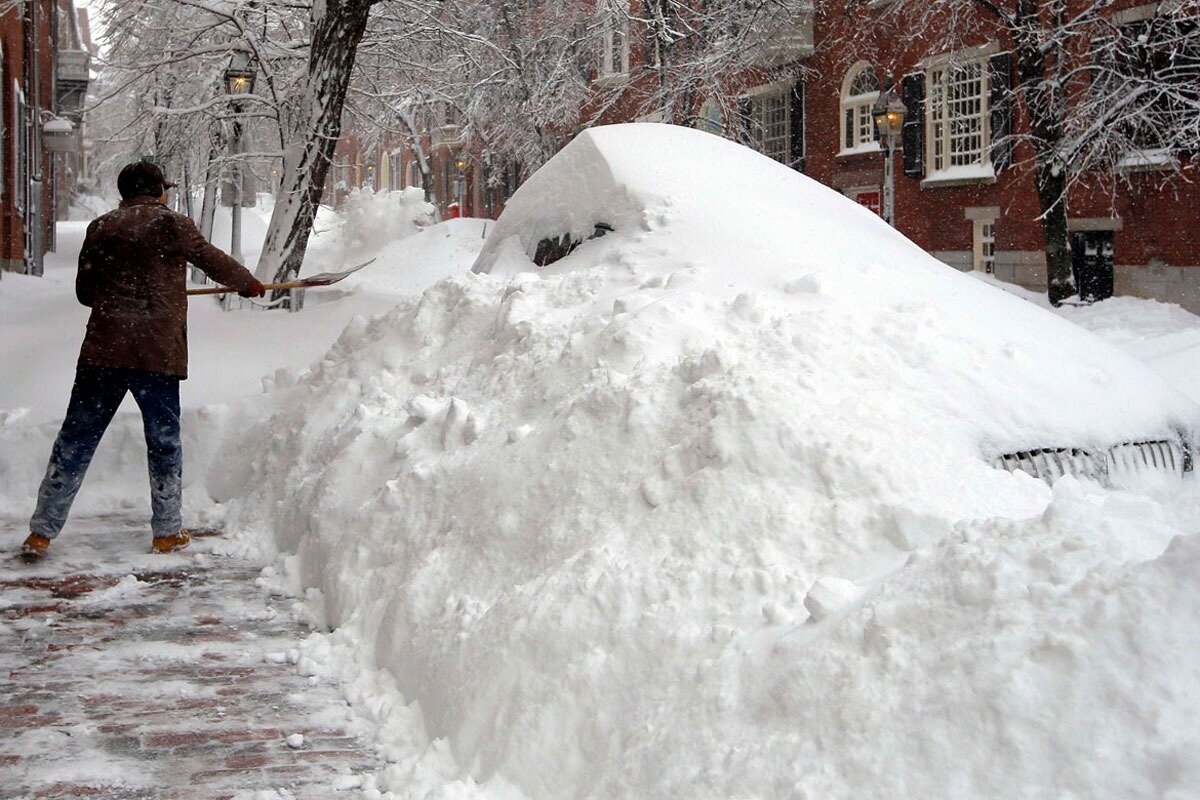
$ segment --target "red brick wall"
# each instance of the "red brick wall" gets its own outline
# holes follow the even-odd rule
[[[4,51],[0,71],[0,111],[4,116],[6,134],[0,146],[0,167],[4,172],[4,192],[0,199],[0,259],[10,264],[20,263],[24,253],[24,222],[15,205],[17,141],[13,126],[16,97],[13,82],[25,87],[24,57],[25,53],[24,28],[21,6],[4,5],[0,11],[0,40]],[[37,0],[38,38],[39,85],[36,92],[40,107],[46,110],[53,110],[53,81],[56,44],[55,32],[56,0]],[[55,198],[55,175],[52,155],[42,151],[40,169],[43,180],[40,197],[32,200],[40,202],[43,246],[48,249],[53,242]],[[33,93],[26,88],[27,100],[32,100]]]
[[[1000,206],[1002,215],[996,230],[997,250],[1042,251],[1043,241],[1037,218],[1040,212],[1030,173],[1020,163],[1033,160],[1028,146],[1017,148],[1014,161],[1019,165],[1000,172],[994,184],[921,189],[921,179],[904,176],[899,146],[896,161],[895,189],[896,227],[929,251],[970,251],[972,244],[972,224],[964,218],[964,209],[971,206]],[[1069,194],[1069,218],[1121,217],[1123,227],[1114,237],[1116,264],[1141,265],[1156,260],[1174,266],[1200,266],[1200,172],[1195,161],[1186,166],[1192,181],[1177,180],[1168,188],[1161,188],[1163,173],[1134,174],[1115,186],[1077,187]],[[841,84],[848,68],[859,56],[840,43],[848,32],[846,26],[863,24],[860,18],[829,12],[818,18],[816,29],[817,53],[805,64],[812,70],[806,84],[807,173],[819,181],[842,188],[855,176],[874,172],[882,183],[883,154],[838,156]],[[873,60],[880,80],[889,71],[899,80],[904,74],[916,71],[919,59],[939,52],[934,43],[898,36],[893,47],[884,42]],[[999,31],[981,32],[969,45],[998,41],[1003,51],[1011,45]],[[1117,9],[1144,4],[1135,0],[1121,0]],[[1024,124],[1019,112],[1013,122],[1019,132]]]

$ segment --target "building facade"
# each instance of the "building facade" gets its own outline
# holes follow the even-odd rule
[[[466,137],[460,114],[441,104],[407,114],[405,120],[396,122],[397,129],[374,131],[369,139],[359,127],[352,126],[340,139],[327,178],[325,196],[336,207],[355,189],[369,188],[375,191],[396,191],[415,187],[425,191],[427,199],[437,207],[443,219],[458,216],[494,218],[499,215],[504,203],[515,191],[523,176],[519,166],[508,161],[492,158]]]
[[[88,89],[90,57],[86,15],[82,19],[72,0],[32,0],[0,7],[0,164],[0,270],[41,275],[43,255],[54,248],[54,221],[65,213],[73,187],[86,173],[82,128],[84,102]]]
[[[805,172],[877,211],[883,198],[884,153],[872,130],[870,109],[890,75],[908,111],[893,170],[896,227],[923,248],[955,268],[983,271],[1038,292],[1046,290],[1046,264],[1031,146],[1017,137],[1015,145],[997,146],[1028,130],[1029,123],[1011,97],[1018,78],[1012,42],[1001,27],[976,26],[953,52],[940,51],[925,38],[897,37],[878,46],[874,59],[860,59],[842,43],[849,41],[846,16],[829,15],[834,24],[818,26],[805,89]],[[1098,300],[1113,294],[1151,297],[1200,311],[1200,165],[1195,153],[1168,153],[1134,152],[1116,174],[1092,176],[1067,192],[1067,217],[1076,283],[1085,297]],[[1133,2],[1115,2],[1106,13],[1115,28],[1137,24],[1160,7]],[[1200,64],[1200,53],[1182,54]],[[1086,66],[1087,54],[1079,54],[1079,65]]]

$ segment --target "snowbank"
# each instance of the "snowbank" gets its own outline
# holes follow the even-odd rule
[[[1199,791],[1200,631],[1196,594],[1195,479],[1131,495],[1064,478],[1055,487],[988,467],[990,454],[1027,445],[1109,443],[1193,427],[1198,410],[1129,356],[1041,310],[941,266],[851,201],[744,149],[694,131],[660,126],[618,126],[583,133],[520,190],[491,234],[473,275],[447,279],[381,317],[353,324],[225,464],[214,493],[237,503],[234,524],[280,551],[293,581],[319,590],[335,635],[310,642],[305,670],[358,669],[348,694],[383,725],[393,762],[378,785],[400,797],[906,797],[1185,796]],[[540,239],[565,233],[584,244],[540,273],[529,260]],[[616,230],[587,241],[601,221]]]
[[[457,218],[433,225],[407,237],[387,243],[372,254],[377,259],[375,264],[348,279],[348,285],[364,291],[372,291],[396,295],[418,294],[444,278],[465,273],[478,255],[491,222],[483,219]]]

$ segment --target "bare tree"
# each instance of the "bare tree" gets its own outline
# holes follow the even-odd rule
[[[343,106],[358,47],[366,28],[370,10],[377,0],[326,0],[304,4],[278,0],[236,0],[224,3],[196,3],[189,0],[108,0],[101,9],[106,36],[105,91],[97,101],[102,109],[106,104],[121,119],[113,127],[133,133],[121,138],[132,154],[184,160],[189,174],[210,174],[213,138],[235,118],[257,132],[261,147],[232,156],[250,162],[282,163],[281,188],[257,273],[265,279],[297,273],[301,265],[333,149],[340,135]],[[222,82],[233,53],[248,54],[259,78],[256,91],[237,96],[239,109],[234,113]],[[196,131],[213,131],[213,135],[195,136]]]
[[[736,117],[737,109],[731,105],[737,94],[729,92],[730,81],[755,71],[770,73],[775,80],[803,75],[805,69],[792,50],[779,46],[811,37],[811,28],[803,23],[812,19],[812,0],[731,0],[719,3],[690,0],[643,0],[640,12],[633,15],[636,29],[643,31],[644,51],[640,71],[651,77],[655,90],[643,97],[641,115],[655,114],[665,122],[694,125],[701,102],[711,98],[719,104],[724,117]],[[781,58],[777,53],[781,48],[787,55]]]
[[[290,128],[282,172],[283,180],[276,202],[268,234],[256,272],[260,279],[284,280],[298,274],[303,262],[316,211],[320,204],[329,167],[337,142],[341,135],[343,109],[359,45],[365,33],[371,8],[379,0],[323,0],[310,4],[310,26],[311,34],[305,81],[294,126]]]

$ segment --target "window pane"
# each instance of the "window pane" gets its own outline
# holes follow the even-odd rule
[[[790,162],[790,111],[789,95],[786,91],[775,94],[755,96],[751,101],[751,134],[759,148],[764,154],[785,164]]]

